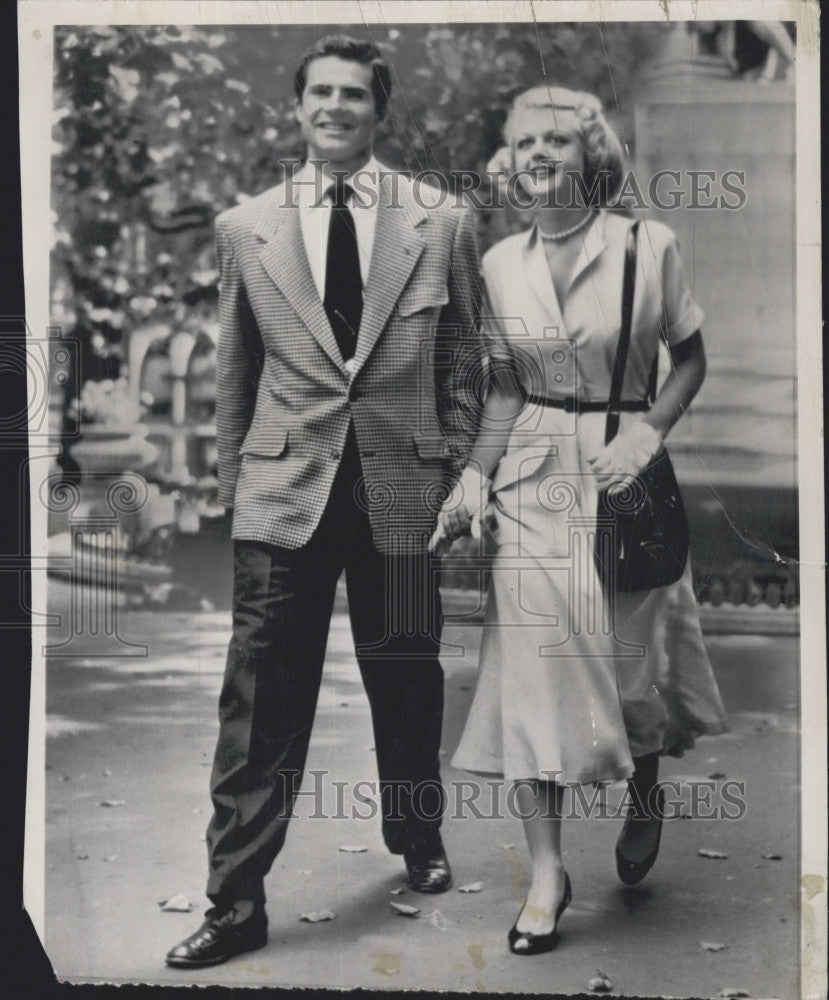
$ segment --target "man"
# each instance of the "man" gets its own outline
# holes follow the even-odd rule
[[[201,928],[166,955],[169,966],[208,966],[266,944],[264,879],[282,845],[304,767],[319,687],[337,579],[344,568],[356,654],[372,713],[386,845],[404,858],[412,890],[443,893],[452,881],[439,830],[444,797],[438,768],[444,680],[438,658],[441,611],[434,558],[426,551],[438,509],[468,453],[479,420],[478,262],[473,220],[457,203],[427,205],[410,179],[382,168],[372,156],[374,131],[385,114],[391,83],[389,67],[375,45],[334,35],[315,44],[302,58],[295,78],[296,112],[307,146],[307,164],[286,182],[218,216],[215,233],[221,281],[216,397],[220,500],[232,508],[235,570],[233,631],[219,708],[220,731],[211,780],[214,813],[207,831],[210,909]]]

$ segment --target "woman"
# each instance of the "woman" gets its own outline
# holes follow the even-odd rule
[[[527,955],[550,950],[557,944],[557,923],[572,894],[561,856],[561,807],[565,786],[626,778],[633,803],[616,849],[618,875],[629,885],[641,880],[653,864],[659,844],[661,795],[657,782],[659,753],[681,753],[697,734],[724,732],[722,705],[702,643],[689,563],[679,583],[652,591],[616,594],[612,622],[600,589],[592,552],[598,488],[625,483],[644,469],[704,381],[705,359],[700,330],[702,315],[685,282],[674,234],[659,222],[641,223],[630,348],[621,398],[628,404],[615,439],[604,445],[606,407],[620,326],[624,253],[631,220],[591,205],[590,190],[605,204],[622,185],[623,150],[592,95],[540,85],[518,96],[504,128],[518,190],[534,205],[531,231],[501,240],[482,259],[490,306],[491,382],[481,429],[468,465],[440,515],[432,546],[445,547],[466,531],[479,536],[482,510],[491,496],[497,546],[486,613],[476,693],[453,763],[461,768],[513,779],[532,861],[532,878],[525,904],[508,937],[512,952]],[[648,376],[662,338],[669,348],[672,368],[652,407],[647,409]]]

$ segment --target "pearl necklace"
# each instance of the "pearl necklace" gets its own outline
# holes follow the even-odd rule
[[[595,211],[591,211],[581,220],[575,225],[562,231],[555,233],[544,233],[539,229],[540,238],[545,241],[556,242],[560,242],[584,228],[593,220]]]

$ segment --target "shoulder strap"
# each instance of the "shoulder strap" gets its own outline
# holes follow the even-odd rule
[[[620,332],[613,369],[605,431],[605,444],[609,443],[615,436],[619,427],[619,410],[631,333],[637,257],[637,240],[639,225],[638,220],[629,228],[626,242],[622,297],[622,311]]]
[[[658,346],[649,375],[647,390],[647,397],[648,401],[652,406],[655,401],[657,391],[659,360],[659,349]]]

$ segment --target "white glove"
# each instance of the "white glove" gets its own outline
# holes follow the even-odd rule
[[[481,517],[488,501],[490,480],[483,475],[477,466],[469,465],[462,472],[451,493],[441,508],[436,529],[429,542],[428,549],[436,554],[442,554],[450,548],[453,541],[464,534],[469,533],[476,539],[481,538]]]
[[[663,445],[663,438],[652,426],[642,421],[637,421],[618,434],[611,442],[603,447],[596,456],[588,461],[600,489],[612,486],[622,488],[630,484],[648,465]]]

